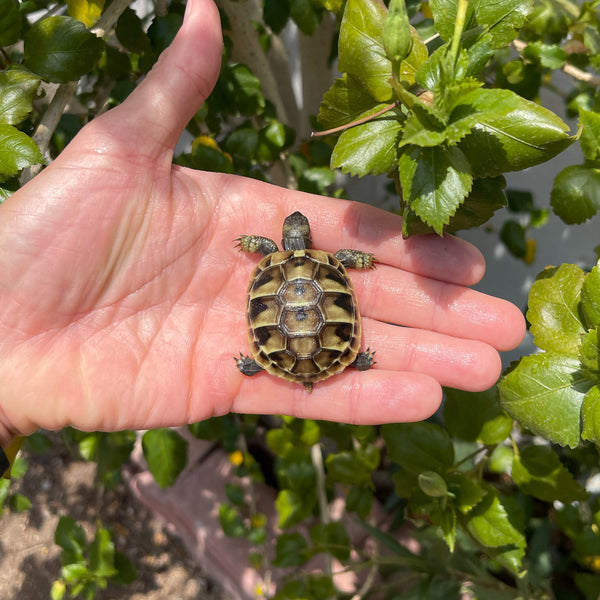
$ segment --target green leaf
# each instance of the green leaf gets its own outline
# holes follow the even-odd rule
[[[265,23],[274,33],[278,34],[285,27],[290,15],[290,9],[289,0],[265,0],[263,7],[263,19]]]
[[[63,16],[52,16],[44,19],[34,24],[25,37],[24,44],[24,62],[29,69],[43,78],[53,82],[63,83],[76,80],[92,69],[100,57],[104,44],[103,40],[90,33],[82,23],[71,17]]]
[[[299,523],[311,514],[316,502],[316,497],[313,495],[312,497],[287,489],[280,490],[275,501],[275,506],[279,516],[278,525],[281,529],[285,529]]]
[[[506,206],[507,200],[504,191],[506,182],[503,176],[492,178],[480,178],[474,179],[472,188],[470,193],[451,218],[449,224],[443,228],[446,233],[450,233],[479,226],[487,222],[497,210]],[[419,234],[433,233],[433,229],[424,223],[411,211],[407,209],[403,216],[403,234],[407,236]]]
[[[52,583],[50,594],[50,600],[64,600],[67,590],[65,583],[61,580],[57,580]]]
[[[581,292],[581,305],[584,315],[586,323],[588,327],[596,327],[600,326],[600,265],[598,264],[585,276]]]
[[[422,148],[409,146],[400,154],[399,169],[404,201],[412,211],[439,234],[443,233],[444,229],[471,189],[472,181],[469,165],[461,151],[455,147],[446,148],[442,147]]]
[[[591,380],[598,381],[600,378],[600,348],[599,331],[597,327],[589,330],[584,336],[583,334],[580,350],[580,357],[582,365],[582,372]]]
[[[158,53],[163,52],[173,41],[183,22],[183,15],[176,12],[170,12],[163,16],[156,16],[149,27],[147,34],[150,40],[153,49]]]
[[[346,510],[350,512],[354,512],[362,519],[366,519],[372,508],[374,496],[372,490],[366,487],[352,486],[350,489],[346,498]]]
[[[383,108],[384,104],[377,104],[357,78],[345,72],[341,78],[336,79],[330,88],[323,96],[318,117],[319,124],[325,129],[331,129],[346,125],[359,119],[363,115],[367,114],[376,105]]]
[[[20,10],[20,5],[18,0],[0,0],[0,47],[13,45],[18,41],[21,35],[22,25],[22,16]]]
[[[489,548],[499,548],[513,552],[512,560],[518,565],[523,557],[526,541],[520,525],[518,516],[514,512],[510,504],[504,502],[495,491],[489,490],[487,495],[469,514],[467,522],[467,528],[470,534],[480,543]]]
[[[385,55],[382,39],[383,27],[387,12],[382,2],[373,2],[369,0],[347,0],[341,24],[339,38],[339,60],[338,67],[340,71],[351,74],[357,77],[375,100],[379,102],[391,102],[393,94],[390,79],[392,73],[391,62]]]
[[[551,194],[551,205],[555,213],[567,224],[577,224],[582,223],[594,216],[600,207],[600,169],[588,164],[584,165],[572,165],[565,168],[556,176]]]
[[[0,179],[4,179],[15,175],[22,169],[29,166],[42,163],[43,159],[37,146],[33,140],[24,133],[9,125],[0,125]]]
[[[277,537],[275,558],[273,560],[273,564],[279,567],[293,567],[302,565],[307,561],[308,555],[308,544],[304,537],[297,531],[292,533],[282,533]]]
[[[111,578],[113,582],[123,585],[128,585],[134,582],[138,576],[135,568],[131,562],[122,552],[116,551],[114,557],[114,565],[117,571],[117,573]]]
[[[124,47],[133,52],[142,54],[148,52],[152,49],[149,37],[145,33],[142,20],[137,15],[133,9],[127,7],[118,19],[115,32],[119,41]]]
[[[579,119],[581,130],[580,142],[581,148],[586,159],[591,160],[600,160],[600,114],[597,112],[589,111],[580,107],[579,110]]]
[[[142,449],[150,471],[160,487],[166,487],[174,484],[179,474],[186,465],[188,442],[178,433],[172,429],[163,428],[147,431],[142,438]]]
[[[499,175],[505,172],[520,170],[546,161],[561,152],[574,141],[568,134],[568,126],[555,114],[539,105],[522,98],[510,90],[496,89],[476,89],[471,92],[456,105],[451,117],[452,122],[456,122],[460,119],[467,119],[472,125],[472,132],[459,142],[459,147],[466,155],[474,176],[478,177]]]
[[[349,451],[329,454],[326,460],[327,476],[331,481],[336,482],[343,483],[347,485],[359,485],[368,486],[372,485],[371,478],[371,474],[378,466],[380,457],[378,448],[374,445],[370,445],[365,448],[354,451]]]
[[[592,442],[600,448],[600,385],[594,385],[586,394],[583,401],[582,412],[583,427],[581,436],[585,440]]]
[[[403,467],[411,473],[417,475],[425,471],[432,471],[442,474],[454,464],[454,450],[451,440],[446,431],[434,424],[422,422],[423,423],[408,423],[388,424],[382,426],[382,435],[386,443],[389,458]]]
[[[524,226],[514,219],[510,219],[505,221],[500,232],[500,238],[511,254],[517,258],[524,258],[527,254],[527,247],[526,230]]]
[[[225,535],[233,538],[246,536],[247,531],[243,519],[239,511],[238,507],[236,507],[222,503],[219,506],[219,521]]]
[[[576,481],[569,471],[564,467],[555,452],[549,446],[530,446],[520,451],[514,458],[512,469],[513,480],[519,487],[523,493],[547,502],[559,501],[565,503],[587,500],[588,495],[584,487]]]
[[[483,392],[466,392],[453,389],[446,389],[446,398],[443,409],[444,423],[450,435],[467,441],[478,442],[488,445],[498,444],[505,440],[512,431],[513,421],[500,407],[497,400],[497,389],[495,386]]]
[[[450,494],[454,496],[453,503],[461,513],[466,514],[472,509],[485,497],[486,493],[478,483],[469,477],[460,473],[452,473],[447,476],[447,484]]]
[[[339,521],[328,523],[320,523],[311,527],[309,534],[312,542],[315,547],[314,550],[318,552],[327,552],[339,560],[344,561],[348,560],[350,556],[350,539],[345,527]]]
[[[499,382],[500,404],[523,427],[556,443],[574,448],[579,444],[580,432],[580,416],[583,399],[591,384],[581,372],[579,358],[555,352],[547,352],[525,357]]]
[[[528,44],[521,53],[523,57],[529,60],[536,60],[540,62],[543,67],[553,70],[557,70],[563,67],[567,58],[567,53],[565,49],[556,44],[545,44],[540,41],[536,41]]]
[[[103,527],[99,527],[93,541],[90,545],[89,552],[89,568],[97,577],[109,578],[117,574],[114,564],[114,545],[109,531]]]
[[[9,499],[9,505],[10,509],[14,512],[23,512],[30,509],[32,505],[31,501],[27,497],[20,493],[16,493],[11,495]]]
[[[68,557],[71,562],[75,562],[83,560],[83,552],[86,546],[86,538],[82,527],[78,525],[73,517],[69,516],[61,516],[55,530],[54,540],[57,545],[61,547]],[[63,559],[63,564],[67,563]]]
[[[312,0],[288,0],[289,4],[290,15],[301,31],[307,35],[312,35],[315,31],[320,21],[320,14],[315,9],[311,1]]]
[[[393,110],[363,124],[355,126],[343,132],[337,142],[331,156],[331,168],[340,168],[342,172],[361,176],[369,174],[373,175],[384,174],[394,169],[397,163],[397,142],[402,126],[398,110]],[[386,105],[377,105],[367,112],[360,117],[372,115]]]
[[[527,23],[527,15],[532,11],[532,0],[507,0],[491,3],[484,0],[473,0],[469,2],[465,22],[465,31],[479,27],[488,28],[494,48],[500,48],[511,42],[517,35],[517,30]],[[454,33],[457,14],[458,0],[431,0],[430,5],[434,18],[436,28],[444,40],[450,40]]]
[[[584,273],[578,266],[570,264],[563,264],[557,268],[549,267],[541,272],[530,290],[527,318],[531,326],[530,330],[534,337],[535,344],[543,350],[551,350],[574,356],[578,355],[582,336],[585,332],[580,309],[581,292],[584,280]]]

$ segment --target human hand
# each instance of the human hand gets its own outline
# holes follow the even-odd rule
[[[50,166],[0,206],[0,447],[13,435],[70,425],[85,430],[143,429],[194,422],[229,412],[275,413],[364,424],[424,419],[435,411],[441,400],[441,385],[479,391],[493,385],[501,371],[498,351],[516,347],[524,334],[524,318],[513,304],[467,289],[484,275],[484,261],[473,246],[453,237],[425,236],[402,240],[400,218],[369,206],[292,191],[237,176],[195,171],[172,165],[173,149],[182,130],[210,91],[218,74],[221,55],[220,23],[217,10],[210,0],[190,0],[184,26],[152,71],[123,104],[90,122]],[[249,350],[244,315],[246,285],[258,257],[237,253],[233,242],[241,234],[258,234],[278,239],[284,217],[300,209],[311,221],[314,247],[334,251],[344,246],[374,253],[379,263],[376,270],[351,273],[363,317],[364,343],[377,351],[377,366],[366,372],[347,371],[316,385],[311,396],[300,386],[262,373],[250,379],[240,373],[231,357]]]

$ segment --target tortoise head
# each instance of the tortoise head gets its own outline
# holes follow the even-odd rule
[[[312,243],[308,219],[297,211],[285,218],[282,236],[283,236],[282,245],[285,250],[294,250],[311,249]]]

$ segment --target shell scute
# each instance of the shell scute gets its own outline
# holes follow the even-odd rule
[[[247,317],[250,342],[255,350],[255,360],[270,373],[295,382],[317,382],[341,371],[354,360],[359,350],[361,338],[361,324],[354,291],[344,266],[330,252],[308,249],[275,252],[263,258],[257,266],[249,284]]]

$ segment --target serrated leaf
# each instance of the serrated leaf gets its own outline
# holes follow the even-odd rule
[[[37,146],[31,138],[11,125],[0,125],[0,179],[5,179],[17,174],[21,169],[33,165],[42,163],[43,159]]]
[[[22,17],[20,9],[20,4],[18,0],[0,0],[0,47],[5,46],[9,46],[16,43],[20,38],[22,27]]]
[[[583,399],[582,414],[583,427],[581,436],[585,440],[595,443],[597,447],[600,447],[600,385],[593,385]]]
[[[490,548],[498,548],[511,545],[524,550],[526,542],[524,535],[519,529],[516,520],[495,491],[489,490],[487,495],[473,510],[469,515],[466,527],[473,537],[483,545]]]
[[[581,268],[571,264],[563,264],[557,268],[549,267],[540,273],[530,290],[527,318],[531,326],[530,330],[534,337],[535,344],[543,350],[551,350],[574,356],[578,355],[582,336],[585,332],[585,328],[581,320],[580,308],[581,292],[585,275]]]
[[[513,421],[500,407],[497,400],[497,389],[495,386],[483,392],[466,392],[447,388],[443,412],[445,425],[451,435],[467,441],[475,441],[489,445],[499,444],[507,438],[512,429]]]
[[[460,141],[458,146],[466,155],[474,176],[478,177],[499,175],[505,172],[520,170],[546,161],[561,152],[574,141],[568,134],[568,126],[555,114],[539,105],[520,97],[510,90],[498,89],[478,89],[471,92],[457,104],[451,116],[451,122],[455,123],[462,119],[467,119],[472,126],[471,134]]]
[[[600,379],[600,347],[599,332],[598,327],[590,330],[582,337],[582,341],[579,354],[582,365],[582,369],[585,375],[592,380],[596,380]]]
[[[187,464],[187,454],[188,442],[176,431],[166,428],[161,428],[147,431],[142,438],[142,449],[150,471],[158,485],[163,488],[174,484],[179,474]]]
[[[567,58],[567,53],[565,49],[556,44],[545,44],[540,41],[536,41],[528,44],[521,53],[523,57],[529,60],[536,60],[540,62],[543,67],[554,70],[561,69],[564,65]]]
[[[600,207],[600,169],[590,165],[571,165],[559,172],[554,181],[554,185],[551,194],[551,205],[554,212],[567,224],[577,224],[582,223],[594,216]]]
[[[494,48],[500,48],[511,42],[517,35],[517,30],[526,24],[527,16],[531,11],[533,3],[531,0],[509,0],[491,3],[484,0],[473,0],[469,2],[465,22],[465,31],[479,27],[489,28],[489,32]],[[430,5],[434,18],[436,28],[444,40],[449,40],[453,36],[457,14],[458,0],[431,0]]]
[[[583,501],[588,498],[588,494],[583,486],[576,481],[571,473],[563,466],[555,452],[549,446],[531,446],[524,449],[514,457],[512,469],[513,480],[524,493],[547,502],[559,501],[565,503],[577,501]]]
[[[325,129],[332,129],[356,121],[375,106],[385,106],[376,102],[367,91],[356,77],[344,72],[341,78],[336,79],[330,88],[323,96],[318,117],[319,124]]]
[[[360,176],[385,174],[394,169],[397,163],[397,140],[402,128],[401,115],[397,110],[393,110],[360,125],[355,126],[344,131],[340,136],[331,155],[331,168],[340,168],[342,172]],[[374,114],[386,105],[377,105],[362,115],[360,118]]]
[[[585,275],[584,281],[581,290],[581,305],[586,323],[590,327],[596,327],[600,326],[600,264],[596,264],[589,273]]]
[[[580,432],[580,415],[584,396],[592,384],[580,371],[581,364],[578,358],[555,352],[547,352],[522,358],[516,367],[509,372],[499,383],[500,403],[504,410],[519,422],[521,426],[558,444],[574,448],[579,444]]]
[[[69,15],[74,18],[83,23],[86,27],[90,28],[97,20],[100,16],[104,8],[105,0],[66,0]]]
[[[397,423],[382,426],[382,435],[386,443],[389,458],[411,473],[417,475],[425,471],[432,471],[442,474],[454,463],[454,451],[451,440],[446,431],[436,425],[429,423],[413,423],[407,424]]]
[[[586,159],[591,160],[596,160],[600,159],[600,114],[597,112],[589,111],[580,107],[579,110],[579,120],[581,128],[580,145]]]
[[[391,62],[385,55],[382,39],[383,27],[387,12],[384,4],[380,1],[348,0],[344,12],[340,28],[339,41],[339,60],[338,67],[340,71],[351,74],[357,77],[375,100],[379,102],[390,102],[393,95],[390,79],[392,72]]]
[[[471,191],[452,217],[448,225],[443,228],[446,233],[450,233],[475,227],[484,224],[492,217],[496,210],[506,206],[507,202],[504,190],[506,182],[503,176],[492,178],[480,178],[474,179]],[[408,236],[418,234],[433,233],[433,229],[425,224],[412,211],[406,210],[403,216],[403,235]]]
[[[422,148],[409,146],[401,153],[399,161],[399,171],[403,194],[403,200],[407,206],[438,234],[442,234],[446,225],[470,191],[472,182],[469,166],[462,152],[456,147],[446,148],[442,147]]]
[[[461,513],[466,514],[482,500],[486,494],[485,490],[475,481],[469,477],[460,473],[453,473],[448,475],[447,481],[449,492],[454,496],[453,503]]]
[[[34,24],[25,37],[24,46],[24,62],[29,69],[43,78],[53,82],[63,83],[76,80],[84,74],[90,72],[101,55],[104,44],[103,40],[90,33],[82,23],[71,17],[63,16],[52,16],[44,19]]]

